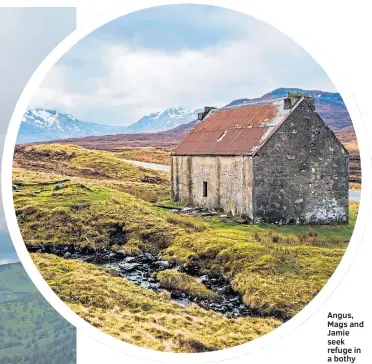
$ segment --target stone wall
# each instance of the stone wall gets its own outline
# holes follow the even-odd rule
[[[213,211],[222,211],[236,215],[252,218],[252,158],[245,156],[172,156],[172,178],[171,182],[172,186],[172,198],[176,201],[180,201],[189,205],[207,208]],[[203,197],[203,182],[207,182],[208,190],[207,197]]]
[[[256,222],[263,221],[289,223],[321,223],[348,222],[348,154],[336,138],[334,134],[325,124],[311,109],[306,102],[302,101],[276,132],[256,154],[253,158],[253,169],[254,173],[253,186],[253,200],[254,218]]]

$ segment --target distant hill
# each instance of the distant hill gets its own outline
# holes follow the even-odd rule
[[[278,88],[258,98],[252,99],[245,98],[234,100],[225,106],[231,106],[243,104],[256,101],[266,100],[284,97],[290,92],[301,92],[305,95],[314,97],[316,110],[324,120],[332,129],[337,130],[352,126],[352,122],[349,114],[341,96],[339,93],[325,92],[318,90],[308,90],[296,88]]]
[[[68,144],[73,144],[81,146],[85,148],[92,149],[118,151],[128,148],[152,147],[167,148],[175,147],[181,141],[185,134],[183,131],[176,131],[177,128],[173,130],[155,133],[124,134],[97,136],[90,136],[82,138],[75,138],[52,141],[49,143]],[[42,142],[46,144],[50,142]]]
[[[79,138],[89,136],[111,135],[124,133],[128,134],[158,132],[168,130],[189,122],[197,117],[198,110],[190,110],[180,107],[176,108],[169,108],[162,112],[154,113],[145,116],[129,126],[110,126],[86,121],[82,121],[69,114],[57,110],[37,108],[28,110],[24,115],[17,138],[17,143],[27,143],[49,141],[70,138]]]
[[[28,294],[37,292],[37,290],[26,273],[21,263],[13,263],[7,264],[0,265],[0,303],[6,301],[12,300],[23,296]]]
[[[36,108],[34,109],[29,109],[24,115],[17,138],[17,143],[22,143],[46,141],[68,138],[77,138],[89,135],[105,135],[126,132],[127,128],[125,127],[103,125],[79,120],[69,114],[57,110],[49,109]]]
[[[172,129],[181,125],[186,124],[197,118],[197,113],[202,109],[191,110],[181,107],[176,108],[171,108],[167,109],[161,113],[154,113],[143,117],[138,121],[128,127],[128,133],[148,133],[164,131]]]

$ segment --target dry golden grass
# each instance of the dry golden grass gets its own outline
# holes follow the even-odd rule
[[[157,273],[157,278],[161,286],[161,287],[172,290],[172,291],[182,293],[186,293],[192,297],[205,298],[216,298],[216,293],[208,289],[205,285],[201,283],[195,278],[183,273],[176,271],[177,270],[168,269]]]
[[[156,202],[169,198],[169,174],[134,166],[120,160],[114,152],[87,150],[78,146],[54,144],[46,145],[42,144],[33,146],[18,146],[15,152],[13,167],[13,182],[17,184],[27,181],[35,183],[68,178],[75,182],[90,186],[100,186],[125,192],[148,202]]]
[[[118,157],[123,159],[134,160],[153,163],[170,165],[170,154],[175,150],[172,148],[129,148],[118,153]]]
[[[260,318],[252,317],[233,319],[229,319],[212,311],[205,310],[195,305],[188,307],[183,307],[156,293],[134,285],[122,278],[113,276],[110,272],[91,264],[59,258],[55,256],[46,254],[32,254],[32,258],[43,276],[55,292],[68,306],[92,325],[113,336],[126,342],[147,348],[164,351],[181,352],[200,352],[223,349],[245,343],[266,334],[281,325],[280,321],[270,318]]]

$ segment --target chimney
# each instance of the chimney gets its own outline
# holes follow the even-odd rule
[[[296,92],[294,93],[288,92],[288,96],[284,99],[284,106],[283,104],[284,109],[291,109],[297,102],[299,100],[303,97],[303,94],[300,92]]]
[[[204,110],[203,112],[199,112],[198,115],[198,120],[202,121],[209,112],[214,109],[218,109],[215,107],[210,107],[206,106],[205,108],[204,106]]]
[[[292,107],[291,102],[291,98],[287,97],[284,99],[284,109],[290,109]]]
[[[198,116],[198,120],[200,120],[201,121],[204,117],[204,112],[200,112],[196,115]]]
[[[206,114],[210,113],[208,112],[212,110],[212,109],[216,109],[216,107],[210,107],[206,106],[205,108],[204,106],[204,113]]]

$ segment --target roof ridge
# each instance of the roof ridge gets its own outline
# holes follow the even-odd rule
[[[217,109],[218,110],[225,109],[229,109],[247,106],[258,104],[269,104],[283,101],[286,97],[279,97],[281,98],[269,99],[257,100],[253,99],[249,101],[246,101],[242,103],[235,105],[227,105]]]

